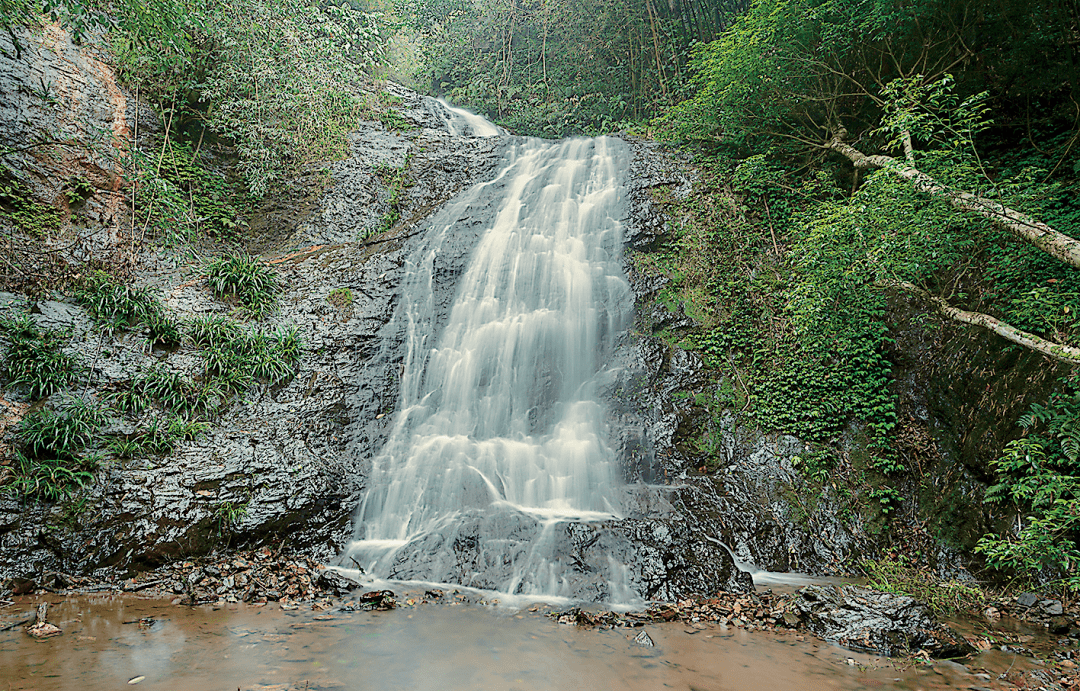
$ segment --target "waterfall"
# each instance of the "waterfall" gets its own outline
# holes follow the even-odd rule
[[[385,446],[373,460],[368,490],[357,513],[355,538],[346,555],[367,572],[383,578],[455,583],[512,593],[557,595],[565,591],[565,551],[557,543],[567,524],[601,522],[619,518],[622,477],[606,440],[605,411],[594,390],[616,335],[627,327],[633,303],[621,262],[624,178],[629,150],[621,140],[603,137],[555,142],[537,139],[514,139],[498,176],[461,194],[435,216],[424,241],[406,261],[398,315],[406,340],[400,399]],[[441,315],[434,299],[437,259],[454,235],[460,220],[474,215],[484,207],[483,231],[458,282],[456,299]],[[490,136],[490,124],[465,121],[477,136]]]

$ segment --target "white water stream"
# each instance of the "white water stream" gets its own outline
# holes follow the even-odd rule
[[[613,138],[556,141],[516,139],[496,180],[475,186],[442,209],[424,244],[407,260],[398,318],[405,320],[407,344],[399,404],[386,445],[374,460],[368,491],[358,512],[356,537],[346,556],[369,574],[381,578],[457,583],[513,593],[557,595],[565,591],[555,527],[563,523],[602,521],[619,517],[621,478],[606,440],[605,410],[594,394],[594,380],[605,365],[613,337],[626,327],[633,303],[621,265],[624,172],[628,161],[627,145]],[[471,256],[444,326],[438,331],[434,288],[438,255],[453,240],[458,220],[473,215],[478,204],[490,208],[484,231]],[[489,137],[491,123],[454,109],[462,130]],[[612,579],[619,579],[619,564],[612,564]]]

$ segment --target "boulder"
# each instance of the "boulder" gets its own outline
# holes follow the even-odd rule
[[[869,651],[891,656],[907,654],[921,650],[936,658],[958,657],[974,652],[973,647],[961,636],[936,620],[926,605],[910,597],[891,594],[854,586],[808,586],[798,591],[793,601],[794,608],[803,624],[814,634],[853,649]]]

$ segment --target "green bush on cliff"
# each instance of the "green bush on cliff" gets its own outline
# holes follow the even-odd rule
[[[269,266],[250,256],[242,254],[233,254],[212,261],[207,268],[207,278],[212,291],[219,297],[234,296],[255,318],[260,318],[270,313],[276,306],[279,284],[276,274]]]
[[[377,13],[363,12],[348,2],[278,2],[274,0],[203,0],[194,4],[180,0],[155,0],[147,6],[128,0],[103,4],[113,16],[112,45],[122,77],[158,103],[167,125],[179,127],[181,119],[201,120],[213,131],[235,143],[241,171],[251,192],[259,198],[273,185],[301,169],[306,163],[339,155],[345,148],[345,136],[369,105],[359,94],[373,68],[380,62],[383,46],[381,19]]]
[[[77,378],[81,370],[81,364],[78,356],[63,352],[62,345],[68,340],[58,332],[39,329],[28,315],[0,318],[0,329],[9,341],[2,368],[2,373],[9,386],[27,388],[30,399],[39,399],[58,391]]]
[[[140,322],[147,327],[151,342],[173,346],[181,341],[180,323],[170,315],[148,287],[128,285],[114,281],[109,275],[101,271],[93,271],[85,278],[76,290],[76,299],[89,310],[98,323],[113,328],[129,328]]]
[[[249,330],[221,316],[208,316],[193,320],[189,325],[189,339],[199,347],[204,363],[204,375],[225,391],[243,391],[258,380],[276,384],[294,375],[302,352],[302,343],[297,328],[280,328],[273,331]]]

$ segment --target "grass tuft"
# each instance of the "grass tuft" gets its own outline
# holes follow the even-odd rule
[[[36,400],[52,394],[76,379],[82,369],[80,361],[76,356],[65,353],[60,349],[66,338],[57,332],[38,328],[28,314],[13,317],[0,318],[0,331],[7,337],[9,344],[1,372],[11,387],[28,386],[30,399]]]
[[[209,284],[214,294],[220,298],[234,296],[253,317],[262,318],[273,312],[276,307],[278,291],[280,287],[276,273],[266,265],[251,256],[235,254],[216,259],[207,267],[207,276]]]

